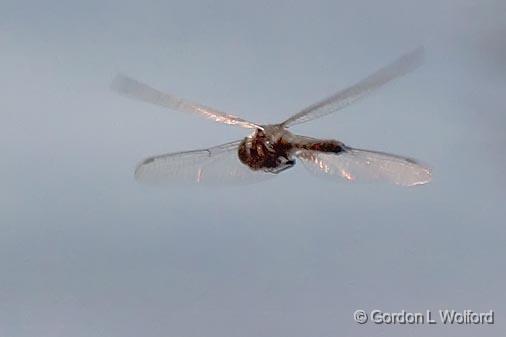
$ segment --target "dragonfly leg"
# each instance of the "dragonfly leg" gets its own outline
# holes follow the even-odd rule
[[[291,159],[284,162],[284,163],[274,168],[268,169],[268,172],[272,173],[277,174],[286,170],[294,166],[295,164],[295,160],[293,159]]]

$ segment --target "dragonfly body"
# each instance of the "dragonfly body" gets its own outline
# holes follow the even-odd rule
[[[431,169],[410,158],[382,152],[352,148],[336,140],[324,140],[293,134],[288,128],[329,114],[347,106],[386,84],[416,68],[422,62],[423,48],[418,48],[377,71],[371,75],[351,86],[298,112],[279,124],[261,125],[227,113],[162,92],[136,80],[120,75],[112,82],[113,89],[126,96],[175,110],[194,114],[221,123],[254,130],[247,138],[204,149],[164,154],[147,158],[138,165],[135,174],[136,179],[142,183],[157,184],[169,184],[187,181],[201,183],[244,182],[271,177],[294,166],[297,158],[313,173],[333,179],[337,176],[349,181],[385,181],[404,186],[420,185],[429,182],[431,178]]]
[[[294,166],[296,161],[295,159],[297,151],[302,150],[309,150],[323,152],[329,152],[337,154],[344,150],[344,145],[338,141],[332,140],[323,140],[297,135],[290,132],[281,124],[275,125],[265,125],[260,129],[256,129],[254,133],[244,139],[239,146],[238,152],[238,156],[241,162],[249,167],[253,170],[261,170],[272,173],[278,173]]]

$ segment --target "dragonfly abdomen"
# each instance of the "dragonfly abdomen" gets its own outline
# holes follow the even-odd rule
[[[309,140],[311,141],[306,141],[294,144],[296,149],[307,150],[322,152],[339,153],[345,150],[345,145],[341,142],[334,140]]]

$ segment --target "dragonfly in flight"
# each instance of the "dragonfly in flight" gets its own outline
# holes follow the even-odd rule
[[[422,63],[423,55],[423,48],[418,48],[402,56],[364,79],[349,87],[300,111],[281,123],[266,125],[257,124],[230,114],[162,92],[136,80],[120,74],[112,82],[112,89],[125,96],[174,110],[198,115],[216,122],[251,129],[252,133],[246,138],[205,149],[164,154],[147,158],[138,165],[135,171],[135,179],[142,183],[159,185],[181,182],[189,182],[213,184],[249,182],[269,178],[294,166],[298,158],[312,173],[333,179],[342,178],[348,181],[384,181],[403,186],[412,186],[428,183],[431,178],[431,170],[413,159],[383,152],[355,148],[333,139],[318,139],[295,134],[289,131],[289,127],[316,119],[341,109],[353,103],[393,80],[413,70]]]

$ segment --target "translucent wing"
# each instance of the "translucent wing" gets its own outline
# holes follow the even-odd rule
[[[317,174],[330,177],[339,176],[351,182],[358,181],[383,181],[405,186],[413,186],[428,183],[431,179],[431,170],[412,159],[381,152],[361,150],[347,147],[345,151],[338,154],[335,154],[304,150],[297,153],[297,155],[302,161],[308,169]]]
[[[281,124],[287,127],[302,123],[324,116],[341,109],[349,105],[389,82],[413,70],[422,63],[424,51],[422,47],[420,47],[401,57],[392,63],[384,67],[373,74],[352,86],[340,91],[333,95],[304,109],[291,117]]]
[[[137,166],[135,173],[136,180],[142,183],[153,185],[163,185],[183,183],[197,183],[210,185],[217,184],[222,184],[249,183],[263,180],[275,175],[262,171],[254,171],[240,162],[237,153],[239,145],[242,141],[235,141],[207,149],[167,154],[151,157],[146,159]]]
[[[117,92],[125,96],[178,111],[193,113],[220,123],[239,126],[245,128],[262,128],[255,124],[238,117],[231,115],[225,113],[209,107],[187,101],[181,98],[162,92],[136,80],[122,75],[117,75],[110,87]]]

